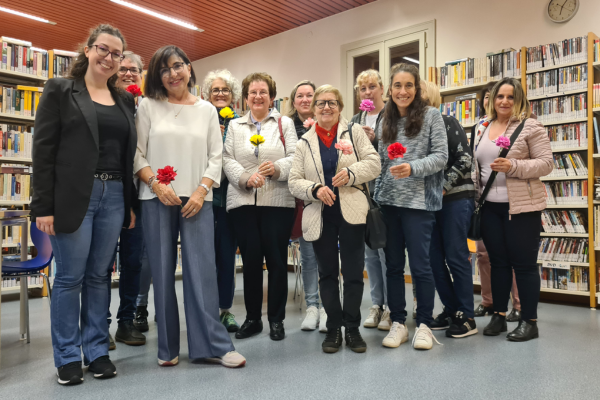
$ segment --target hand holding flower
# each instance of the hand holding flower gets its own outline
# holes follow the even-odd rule
[[[490,164],[490,166],[493,171],[505,173],[509,171],[512,165],[510,161],[511,160],[509,160],[505,158],[498,158],[494,160],[494,162]]]
[[[258,172],[256,172],[249,178],[246,184],[247,187],[258,188],[264,186],[265,182],[265,177]]]
[[[390,168],[390,172],[395,179],[401,179],[408,178],[410,175],[412,171],[411,172],[411,167],[409,163],[404,163],[400,165],[393,166]]]
[[[265,177],[269,177],[273,175],[275,172],[275,167],[272,161],[264,161],[259,167],[258,173]]]
[[[162,203],[168,206],[175,205],[179,205],[182,203],[180,198],[176,194],[172,187],[171,182],[175,180],[177,173],[172,166],[166,166],[163,168],[157,170],[156,180],[152,184],[152,188],[154,192]]]

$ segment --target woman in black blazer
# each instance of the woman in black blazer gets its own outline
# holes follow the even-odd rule
[[[92,32],[72,67],[69,77],[52,79],[47,82],[36,115],[33,145],[33,199],[30,207],[38,228],[50,235],[56,266],[51,314],[51,329],[55,363],[59,384],[74,384],[83,382],[81,355],[83,350],[84,362],[97,379],[116,376],[116,369],[108,357],[109,338],[107,321],[108,303],[107,281],[109,277],[106,266],[110,263],[121,229],[133,227],[135,223],[131,210],[133,183],[133,161],[137,140],[134,118],[134,101],[130,94],[115,88],[114,83],[126,45],[121,31],[109,25],[99,25]]]

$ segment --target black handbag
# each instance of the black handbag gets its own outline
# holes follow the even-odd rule
[[[371,250],[383,249],[386,245],[386,227],[380,207],[375,201],[371,199],[370,194],[366,185],[362,183],[362,189],[355,187],[356,188],[365,194],[369,207],[366,221],[365,242]],[[355,148],[353,139],[352,130],[354,123],[349,123],[348,128],[350,139],[353,145],[353,149],[358,162],[360,159]]]
[[[481,209],[497,175],[495,170],[491,175],[481,196],[478,201],[478,205],[474,211],[471,218],[469,230],[467,236],[468,239],[475,241],[482,240],[481,233]],[[508,153],[521,132],[524,126],[526,120],[525,118],[513,133],[510,138],[510,145],[508,149],[504,149],[499,153],[498,158],[504,158]]]

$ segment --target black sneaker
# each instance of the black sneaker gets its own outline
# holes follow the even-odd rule
[[[58,383],[62,385],[74,385],[82,383],[84,379],[82,370],[81,361],[77,361],[62,366],[57,369]]]
[[[148,319],[147,320],[148,315],[147,306],[138,306],[136,310],[136,312],[134,320],[134,326],[141,332],[145,332],[149,330]]]
[[[364,353],[367,349],[367,344],[363,339],[361,335],[358,327],[354,327],[352,328],[346,328],[345,333],[345,337],[346,345],[353,351],[359,353]]]
[[[446,337],[459,338],[463,338],[472,335],[477,334],[478,332],[474,319],[470,319],[465,316],[462,311],[458,311],[455,317],[451,326],[446,332]]]
[[[132,346],[144,345],[146,343],[146,339],[144,335],[134,326],[133,320],[126,320],[118,322],[118,329],[115,336],[115,340]]]
[[[88,371],[93,373],[95,378],[102,379],[112,378],[117,375],[116,368],[110,360],[109,356],[101,356],[92,362],[89,366]]]
[[[430,330],[444,330],[449,328],[452,321],[452,315],[446,311],[446,309],[444,306],[443,311],[443,312],[437,315],[437,316],[429,326]]]
[[[326,337],[322,344],[322,348],[325,353],[336,353],[339,349],[342,344],[343,339],[342,338],[341,327],[336,329],[328,329],[327,332]]]

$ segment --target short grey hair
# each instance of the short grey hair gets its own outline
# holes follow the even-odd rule
[[[208,73],[204,79],[202,86],[202,94],[204,99],[208,101],[210,100],[211,88],[213,83],[215,79],[222,79],[225,83],[232,93],[232,104],[236,103],[241,97],[242,92],[240,83],[231,73],[228,69],[223,69],[221,70],[215,70]]]
[[[130,51],[124,51],[123,53],[124,59],[127,59],[131,61],[137,65],[141,73],[143,70],[143,62],[142,57]]]

